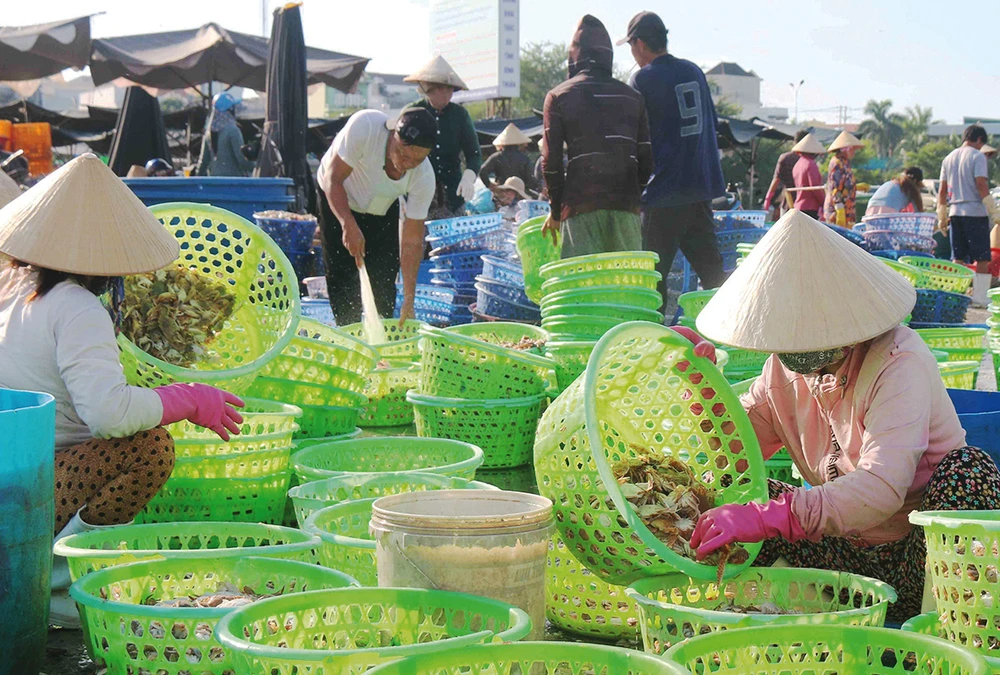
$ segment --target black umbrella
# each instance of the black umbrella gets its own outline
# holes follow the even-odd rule
[[[90,16],[70,20],[20,27],[0,27],[0,80],[22,81],[43,78],[70,67],[80,69],[87,65],[91,47]]]
[[[149,159],[162,158],[170,162],[170,152],[166,136],[166,128],[164,124],[158,100],[137,85],[127,89],[123,105],[119,113],[109,159],[109,167],[119,176],[125,177],[132,165],[144,166]]]
[[[255,175],[262,177],[291,177],[295,182],[299,206],[314,206],[311,173],[307,161],[306,139],[308,124],[306,53],[299,7],[296,3],[275,10],[267,65],[266,100],[266,114],[261,143],[261,150]]]

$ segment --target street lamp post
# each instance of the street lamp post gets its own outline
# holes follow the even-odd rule
[[[793,89],[794,95],[794,122],[797,123],[798,121],[798,98],[799,90],[804,83],[804,79],[802,79],[797,85],[793,83],[789,83],[789,86]]]

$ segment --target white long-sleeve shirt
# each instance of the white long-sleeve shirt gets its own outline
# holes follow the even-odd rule
[[[163,409],[159,396],[152,390],[127,385],[121,364],[111,318],[96,296],[72,281],[61,282],[42,297],[28,301],[36,287],[36,275],[28,270],[5,267],[0,271],[0,387],[49,393],[56,400],[56,448],[61,449],[97,438],[121,438],[157,426],[162,419]]]

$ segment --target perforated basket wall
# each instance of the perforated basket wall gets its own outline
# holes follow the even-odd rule
[[[203,204],[168,203],[154,206],[150,209],[177,239],[181,250],[177,263],[206,276],[225,282],[236,297],[236,309],[213,340],[205,345],[206,357],[191,368],[181,368],[155,358],[142,351],[123,335],[118,336],[122,363],[128,382],[133,385],[154,387],[175,382],[201,382],[220,387],[237,394],[244,393],[260,370],[277,355],[290,340],[300,313],[298,282],[290,262],[275,242],[254,224],[233,213]]]
[[[533,396],[543,392],[553,369],[551,361],[541,356],[523,353],[452,332],[433,328],[422,329],[420,393],[435,396],[483,399]]]
[[[542,320],[542,327],[546,330],[558,341],[566,341],[579,340],[592,341],[597,340],[610,330],[624,321],[620,318],[609,316],[570,315],[552,315]]]
[[[937,612],[929,612],[914,617],[905,622],[900,628],[904,631],[934,636],[948,639]],[[989,651],[981,649],[974,650],[984,657],[991,672],[995,674],[1000,672],[1000,656],[989,656]],[[962,645],[970,648],[969,644]]]
[[[270,675],[359,675],[372,667],[407,656],[455,650],[457,654],[470,645],[492,641],[516,641],[528,633],[531,624],[524,612],[499,601],[458,593],[417,589],[362,588],[321,591],[265,600],[232,612],[220,622],[217,633],[220,641],[233,655],[240,673],[266,673]]]
[[[925,286],[925,273],[920,269],[907,263],[898,261],[893,259],[883,258],[882,261],[884,264],[903,276],[915,287],[919,288]]]
[[[626,252],[615,252],[578,256],[564,259],[544,265],[539,271],[541,277],[545,280],[556,278],[564,278],[583,273],[612,270],[654,270],[659,257],[655,252],[639,251],[630,251]]]
[[[637,286],[651,290],[655,290],[661,278],[661,273],[654,271],[622,269],[618,270],[606,270],[577,274],[569,277],[549,279],[542,284],[542,292],[543,298],[551,293],[557,293],[563,291],[612,286]]]
[[[980,367],[979,361],[949,361],[938,363],[938,368],[946,388],[971,390],[975,389],[976,382]]]
[[[300,322],[293,337],[278,357],[260,373],[266,377],[341,388],[359,393],[364,389],[366,376],[375,366],[378,356],[375,349],[345,332],[305,317]]]
[[[523,339],[535,340],[544,343],[549,337],[546,331],[536,326],[520,323],[498,321],[498,322],[481,323],[456,326],[444,329],[448,332],[475,338],[497,346],[508,348],[510,344],[516,344]],[[541,347],[523,350],[515,350],[536,354],[541,353]]]
[[[350,406],[301,406],[303,414],[300,420],[300,430],[295,434],[295,438],[318,438],[338,436],[353,432],[356,428],[361,408]]]
[[[956,349],[973,349],[982,347],[988,329],[969,327],[967,328],[952,328],[920,329],[916,331],[930,348],[946,351]]]
[[[620,304],[653,311],[659,310],[663,303],[662,296],[656,291],[645,287],[627,286],[619,287],[604,287],[565,291],[548,294],[542,299],[540,307],[544,311],[554,306],[576,306],[593,303],[602,304]]]
[[[518,228],[516,245],[518,254],[521,260],[524,277],[524,285],[526,293],[532,302],[539,303],[543,295],[541,289],[543,281],[539,271],[543,265],[559,260],[561,253],[561,242],[555,244],[551,236],[542,232],[541,228],[545,220],[545,215],[524,221]],[[556,241],[560,240],[557,235]]]
[[[613,585],[601,580],[580,563],[567,549],[557,532],[552,538],[546,563],[546,618],[559,629],[578,635],[606,640],[637,642],[640,638],[638,611],[635,602],[625,595],[625,587]]]
[[[278,474],[256,478],[235,478],[201,479],[171,478],[136,517],[136,522],[149,523],[211,521],[281,523],[290,476],[290,471]]]
[[[597,343],[596,341],[570,341],[566,342],[551,342],[546,345],[546,354],[554,361],[557,382],[559,390],[563,391],[570,386],[575,379],[586,370],[590,355]]]
[[[657,311],[627,305],[607,303],[586,303],[577,302],[565,304],[548,304],[541,314],[543,321],[548,318],[555,318],[561,315],[608,317],[616,319],[619,323],[629,321],[650,321],[663,323],[663,315]]]
[[[939,290],[965,294],[971,287],[975,274],[971,269],[961,264],[935,258],[903,256],[899,259],[901,263],[909,264],[921,270],[924,276],[923,281],[924,287]]]
[[[472,479],[483,460],[483,452],[479,447],[466,443],[440,438],[384,437],[380,436],[314,444],[298,451],[292,459],[294,469],[301,482],[323,479],[348,472],[392,472],[417,470]]]
[[[362,406],[358,422],[362,428],[401,426],[411,424],[414,418],[413,407],[406,399],[407,393],[418,386],[420,372],[417,364],[406,364],[402,366],[375,370],[370,373],[365,391],[368,402]]]
[[[716,675],[742,675],[749,672],[758,675],[812,675],[816,673],[859,673],[886,675],[917,673],[960,675],[985,675],[988,667],[981,657],[971,651],[935,637],[882,628],[855,626],[794,625],[758,627],[714,633],[693,638],[672,647],[666,654],[667,659],[682,666],[692,673],[712,673]]]
[[[698,578],[715,579],[716,569],[677,555],[648,530],[622,495],[610,465],[635,454],[633,447],[655,449],[689,464],[705,486],[717,490],[718,503],[764,500],[767,496],[763,459],[750,423],[727,381],[708,360],[694,356],[692,343],[663,326],[646,323],[627,323],[612,330],[600,341],[591,356],[585,377],[579,378],[548,407],[540,422],[534,450],[534,460],[540,493],[554,501],[554,515],[561,535],[572,553],[603,580],[622,585],[636,579],[679,570]],[[748,544],[749,562],[725,567],[726,576],[734,576],[751,563],[760,546]]]
[[[755,568],[725,582],[720,590],[715,581],[695,581],[679,574],[640,580],[633,583],[625,593],[637,603],[646,652],[661,654],[682,640],[706,633],[765,625],[772,626],[795,624],[832,624],[882,627],[889,603],[896,601],[896,593],[889,585],[877,580],[845,573],[813,569]],[[760,608],[763,603],[771,603],[788,614],[741,613],[719,609],[729,605]]]
[[[419,356],[419,329],[427,324],[414,320],[407,320],[400,329],[398,319],[382,319],[387,343],[372,345],[380,359],[395,360],[416,360]],[[343,327],[342,331],[360,340],[365,341],[364,327],[361,322]]]
[[[218,622],[231,608],[183,608],[151,605],[150,601],[192,597],[217,591],[221,583],[229,583],[239,589],[248,588],[261,595],[290,594],[312,590],[342,588],[355,585],[354,580],[336,571],[296,561],[228,557],[216,559],[178,559],[143,562],[107,569],[84,576],[70,590],[70,596],[86,608],[83,616],[87,623],[88,647],[94,659],[105,663],[110,673],[148,672],[169,675],[234,672],[234,664],[224,649],[215,642],[214,633]]]
[[[217,522],[213,523],[179,523],[136,525],[128,525],[96,530],[64,538],[55,544],[56,554],[67,558],[71,579],[75,581],[86,573],[107,567],[156,558],[213,559],[250,556],[296,560],[315,563],[318,553],[319,537],[290,528],[258,523]]]
[[[203,452],[206,456],[223,453],[235,443],[248,438],[295,432],[302,413],[301,409],[295,406],[273,401],[243,397],[245,407],[239,410],[244,420],[240,426],[240,437],[235,437],[228,443],[221,440],[215,432],[187,421],[177,422],[166,427],[171,436],[176,441],[198,440],[208,442],[203,446]]]
[[[927,558],[936,606],[945,634],[951,641],[980,649],[994,657],[1000,657],[1000,533],[1000,512],[974,511],[951,512],[937,511],[910,514],[910,523],[923,527],[927,546]]]
[[[373,505],[375,498],[343,502],[316,511],[301,525],[305,531],[318,536],[321,541],[319,548],[319,562],[326,567],[343,572],[354,578],[363,586],[378,586],[376,552],[376,544],[369,530]]]
[[[483,449],[484,455],[483,468],[512,468],[530,464],[534,439],[544,395],[507,399],[472,400],[431,396],[410,392],[407,397],[414,410],[417,435],[426,438],[448,438],[472,444]]]
[[[261,376],[255,379],[249,390],[253,396],[274,401],[294,401],[295,405],[303,408],[308,407],[359,407],[366,401],[365,394],[338,387]]]
[[[202,454],[202,441],[183,441],[174,444],[176,457],[171,478],[178,479],[262,478],[287,471],[293,441],[291,431],[283,433],[240,440],[236,443],[231,443],[230,452],[222,452],[210,455]],[[239,435],[233,439],[242,439]]]

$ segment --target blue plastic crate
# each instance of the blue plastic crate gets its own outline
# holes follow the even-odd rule
[[[425,223],[428,238],[454,237],[458,240],[482,233],[500,227],[502,223],[502,215],[496,212],[469,216],[464,216],[446,219],[430,220]]]
[[[829,228],[837,234],[857,245],[867,250],[868,250],[868,244],[863,235],[856,231],[835,225],[826,223],[827,227]]]
[[[440,270],[465,271],[474,270],[476,274],[481,274],[483,267],[482,255],[490,252],[483,250],[472,251],[438,255],[432,255],[430,261],[433,267]]]
[[[434,256],[473,251],[503,251],[507,245],[507,233],[500,227],[492,230],[457,240],[450,240],[446,237],[438,238],[427,237],[427,242],[431,249],[430,255]]]
[[[460,284],[470,284],[474,283],[478,273],[476,269],[465,269],[431,268],[431,283]]]
[[[861,223],[856,224],[854,229],[862,233],[874,231],[891,231],[926,238],[932,237],[937,225],[937,217],[935,213],[895,213],[863,217]]]
[[[537,307],[527,296],[522,286],[510,284],[493,280],[480,275],[476,277],[476,283],[477,291],[480,285],[490,292],[511,302]]]
[[[540,311],[537,306],[515,302],[509,300],[494,293],[483,284],[477,282],[476,287],[477,292],[476,303],[478,313],[502,319],[525,321],[540,322],[541,318]]]
[[[301,299],[301,315],[315,320],[330,326],[336,326],[335,316],[328,299],[318,299],[303,297]]]
[[[869,250],[894,250],[898,251],[905,250],[932,253],[936,242],[932,238],[906,233],[883,230],[875,230],[873,231],[866,231],[862,233]]]
[[[965,321],[966,314],[972,299],[968,296],[956,293],[929,289],[917,289],[917,300],[911,316],[911,326],[915,323],[941,323],[960,324]]]
[[[541,200],[523,200],[518,203],[516,212],[515,221],[518,224],[535,217],[543,215],[548,215],[551,211],[549,202]]]
[[[898,251],[890,250],[875,250],[870,252],[876,256],[897,261],[903,256],[916,257],[922,257],[933,258],[933,255],[924,252],[916,251],[910,251],[902,250]]]
[[[717,231],[725,231],[734,229],[757,228],[762,228],[766,225],[767,211],[759,210],[732,210],[730,211],[713,211],[713,218]]]
[[[735,270],[739,254],[735,246],[740,243],[757,243],[768,231],[763,228],[745,228],[723,231],[716,232],[719,249],[723,259],[723,270],[728,273]]]
[[[482,276],[492,281],[496,281],[509,284],[523,288],[524,284],[524,278],[522,266],[519,262],[513,262],[509,260],[490,255],[483,255],[481,258],[483,262]]]
[[[289,178],[210,177],[166,177],[162,178],[127,178],[122,180],[146,206],[170,202],[190,202],[208,204],[224,209],[252,221],[254,213],[271,210],[287,211],[296,208],[295,183]]]
[[[474,286],[474,282],[470,283],[458,283],[436,279],[431,279],[431,286],[447,288],[455,291],[460,295],[466,295],[473,296],[476,294],[476,290]]]
[[[279,218],[264,217],[254,213],[254,218],[259,227],[272,238],[287,255],[289,251],[301,251],[309,249],[312,244],[317,226],[317,221],[314,216],[307,220],[299,220]]]

